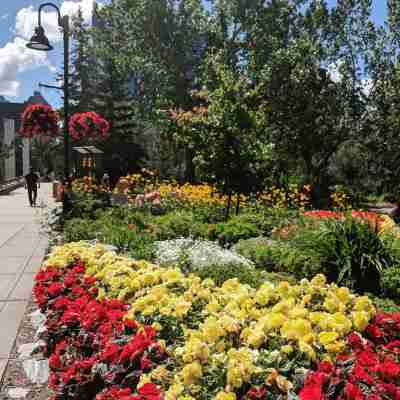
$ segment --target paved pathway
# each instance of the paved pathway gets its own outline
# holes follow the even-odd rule
[[[34,275],[40,267],[48,242],[46,236],[40,233],[40,220],[46,207],[50,207],[54,204],[51,197],[51,184],[41,184],[39,191],[37,204],[42,207],[32,208],[28,205],[27,193],[23,187],[7,195],[0,195],[0,383],[18,331],[20,323],[31,295]]]

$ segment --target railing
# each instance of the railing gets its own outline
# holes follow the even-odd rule
[[[16,178],[10,179],[3,182],[0,182],[0,195],[4,195],[8,194],[14,190],[24,185],[24,178],[22,177],[18,177]]]

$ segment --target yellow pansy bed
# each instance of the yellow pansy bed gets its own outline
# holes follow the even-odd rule
[[[220,288],[210,279],[202,280],[194,275],[185,276],[179,269],[165,269],[144,261],[135,261],[106,250],[102,245],[92,246],[82,241],[55,248],[44,265],[62,268],[78,257],[87,264],[87,273],[97,278],[99,298],[117,298],[131,305],[125,318],[153,325],[158,330],[170,356],[169,361],[141,379],[141,383],[152,382],[162,387],[166,400],[181,399],[203,399],[234,400],[246,384],[256,385],[268,382],[272,389],[283,394],[293,392],[295,384],[291,379],[294,374],[311,366],[314,361],[334,358],[345,346],[344,337],[353,331],[363,331],[375,314],[375,309],[368,297],[352,295],[347,288],[340,288],[333,284],[328,285],[324,276],[319,275],[310,281],[304,279],[297,286],[282,281],[278,286],[266,281],[258,290],[242,284],[235,279],[228,280]]]

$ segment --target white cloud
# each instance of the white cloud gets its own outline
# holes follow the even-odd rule
[[[17,96],[19,91],[20,83],[17,79],[17,74],[26,71],[43,66],[47,67],[50,71],[54,72],[55,68],[51,64],[48,59],[46,53],[32,50],[26,48],[26,42],[23,38],[16,37],[13,42],[7,43],[4,47],[0,48],[0,94],[8,96]]]
[[[56,68],[51,64],[47,57],[47,53],[33,50],[26,48],[26,41],[31,38],[38,23],[38,9],[31,6],[18,10],[16,17],[15,28],[13,32],[16,36],[12,42],[7,43],[4,47],[0,48],[0,95],[4,95],[13,97],[18,95],[20,83],[17,79],[18,73],[44,66],[48,68],[50,72],[55,72]],[[94,0],[64,0],[61,6],[61,15],[68,15],[72,17],[81,9],[85,22],[90,23],[93,9]],[[54,43],[62,41],[62,36],[58,23],[57,13],[51,7],[43,9],[41,17],[43,26],[50,41]],[[6,19],[10,15],[4,14],[0,19]]]
[[[20,36],[28,40],[32,37],[34,30],[38,22],[38,10],[31,6],[19,10],[16,17],[16,28],[15,33]],[[58,24],[58,19],[57,14],[50,6],[42,10],[41,21],[47,36],[51,42],[57,42],[62,40],[62,36]],[[93,9],[94,0],[87,0],[73,1],[67,0],[62,3],[60,8],[62,16],[67,14],[71,17],[77,14],[78,10],[81,9],[83,17],[86,23],[90,23]]]
[[[1,15],[0,19],[4,20],[8,18],[10,15],[11,14],[7,13],[2,15]]]

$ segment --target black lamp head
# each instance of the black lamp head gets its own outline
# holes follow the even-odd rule
[[[35,28],[35,32],[34,34],[27,45],[26,46],[31,49],[35,50],[44,51],[49,51],[53,49],[53,48],[50,44],[48,39],[45,34],[45,32],[42,26],[38,26]]]

